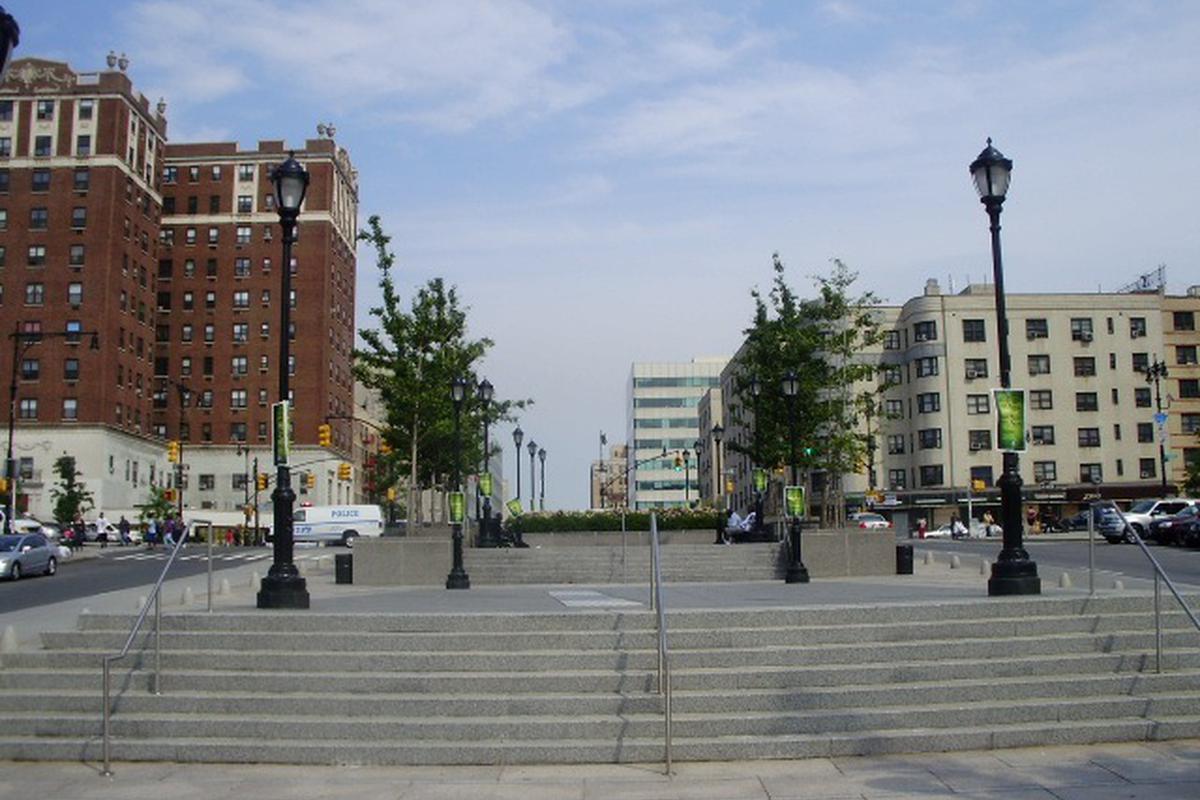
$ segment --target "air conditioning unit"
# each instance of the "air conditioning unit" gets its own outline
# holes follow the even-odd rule
[[[982,445],[977,442],[971,442],[969,445],[969,449],[972,451],[978,451],[982,449]]]
[[[968,369],[965,376],[967,380],[973,380],[980,376],[977,371],[973,369]]]
[[[1080,341],[1087,343],[1093,341],[1093,333],[1085,331],[1080,333]]]

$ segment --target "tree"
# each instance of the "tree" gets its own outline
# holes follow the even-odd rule
[[[432,278],[414,294],[409,311],[403,311],[392,273],[396,261],[377,214],[372,216],[358,237],[375,248],[383,303],[369,311],[379,322],[379,328],[359,331],[365,347],[354,351],[354,374],[364,385],[379,392],[385,406],[387,429],[383,437],[393,452],[382,459],[385,471],[394,476],[407,472],[407,503],[411,524],[418,522],[419,506],[414,497],[418,488],[444,486],[445,479],[454,473],[454,411],[450,393],[451,380],[462,377],[469,387],[461,412],[462,465],[473,465],[482,462],[482,405],[473,389],[479,382],[475,366],[493,345],[491,338],[470,339],[467,332],[467,309],[460,306],[456,287],[447,287],[441,278]],[[491,423],[511,419],[511,410],[525,407],[530,401],[493,400],[489,413]],[[473,470],[464,466],[463,475]]]
[[[176,506],[166,496],[166,488],[154,485],[150,485],[148,501],[140,508],[139,520],[144,523],[149,520],[162,521],[175,512]]]
[[[69,525],[76,517],[89,511],[94,505],[92,493],[77,479],[83,474],[77,471],[75,459],[65,454],[54,461],[54,472],[59,482],[51,490],[51,495],[54,502],[53,515],[56,522],[63,526]]]

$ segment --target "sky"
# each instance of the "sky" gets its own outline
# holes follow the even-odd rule
[[[1194,187],[1200,183],[1200,3],[1081,0],[827,0],[779,2],[444,0],[104,0],[6,1],[23,28],[19,55],[65,60],[80,72],[98,70],[109,50],[127,53],[134,85],[152,100],[167,99],[170,141],[237,141],[249,149],[261,138],[300,144],[330,122],[360,172],[360,217],[379,214],[397,255],[397,282],[407,303],[416,287],[438,275],[459,288],[474,335],[496,341],[481,368],[503,398],[533,398],[519,425],[546,450],[546,508],[586,507],[589,461],[597,457],[599,431],[624,439],[626,385],[632,363],[733,354],[751,320],[751,289],[770,285],[772,252],[780,252],[794,286],[806,295],[836,257],[859,273],[855,287],[897,304],[920,293],[927,278],[938,278],[944,290],[991,278],[987,219],[967,172],[989,136],[1015,166],[1002,220],[1006,290],[1013,292],[1113,291],[1164,263],[1171,292],[1200,282]],[[379,277],[371,251],[359,249],[356,316],[360,327],[372,327]],[[505,475],[512,481],[514,453],[505,425]]]

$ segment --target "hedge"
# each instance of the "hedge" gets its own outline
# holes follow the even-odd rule
[[[622,516],[620,511],[605,510],[601,511],[561,511],[528,513],[508,518],[506,527],[511,531],[525,533],[542,533],[592,531],[621,531]],[[716,512],[709,510],[698,510],[674,508],[656,511],[658,530],[714,529],[716,524]],[[644,531],[649,530],[650,511],[625,511],[625,530]]]

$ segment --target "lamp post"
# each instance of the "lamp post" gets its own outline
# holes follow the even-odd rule
[[[284,608],[307,609],[311,604],[305,581],[293,562],[293,512],[295,493],[291,485],[290,470],[286,449],[278,444],[288,431],[276,430],[275,460],[277,469],[276,486],[272,494],[273,508],[273,563],[263,580],[257,598],[257,608]],[[274,169],[271,176],[282,232],[281,315],[278,375],[278,399],[285,409],[290,410],[289,372],[290,356],[291,255],[300,209],[308,187],[309,174],[291,153],[285,161]],[[276,425],[290,418],[289,413],[275,419]]]
[[[716,536],[714,544],[723,544],[725,540],[725,534],[726,518],[724,514],[723,503],[724,493],[723,478],[720,461],[722,439],[724,432],[724,427],[717,423],[711,430],[713,441],[713,453],[714,473],[716,477],[714,499],[714,507],[716,511]]]
[[[482,406],[483,420],[484,474],[490,474],[489,413],[495,390],[489,380],[485,379],[478,384],[477,394]],[[479,537],[481,546],[490,546],[494,544],[491,532],[491,515],[490,492],[483,494],[480,530]]]
[[[14,442],[18,381],[18,367],[21,360],[30,347],[47,338],[60,338],[76,344],[80,336],[91,336],[89,348],[92,352],[99,350],[98,332],[94,331],[60,331],[56,332],[26,331],[21,330],[21,323],[17,322],[9,336],[12,343],[12,361],[10,375],[10,404],[8,418],[8,435],[5,473],[7,480],[8,501],[7,506],[7,524],[9,533],[15,533],[16,504],[17,494],[17,472],[14,454]],[[3,27],[3,9],[0,7],[0,28]]]
[[[540,466],[540,470],[541,482],[539,494],[539,510],[544,512],[545,476],[545,463],[547,452],[544,448],[539,448],[538,455]]]
[[[782,393],[787,399],[789,425],[790,483],[794,486],[798,485],[797,452],[796,419],[795,408],[800,387],[799,379],[794,371],[789,370],[782,379],[781,384]],[[790,524],[790,535],[789,562],[785,576],[785,583],[809,583],[809,574],[802,560],[802,525],[799,514],[792,516]]]
[[[1162,426],[1158,435],[1159,447],[1159,459],[1160,463],[1162,496],[1166,498],[1168,491],[1167,472],[1165,446],[1165,420],[1163,416],[1160,389],[1160,380],[1168,377],[1168,371],[1166,363],[1158,360],[1156,356],[1154,361],[1148,366],[1145,373],[1147,382],[1154,385],[1156,409],[1156,427]]]
[[[538,449],[536,441],[530,440],[527,446],[527,450],[529,454],[530,468],[530,511],[536,511],[536,493],[535,464],[534,459]]]
[[[184,451],[183,430],[185,423],[185,412],[192,395],[192,390],[183,382],[164,376],[163,380],[176,388],[178,396],[179,408],[177,427],[177,447],[175,467],[175,484],[178,519],[181,525],[183,521],[184,499],[183,495],[184,473]],[[201,401],[198,395],[196,399],[198,405]]]
[[[520,466],[521,452],[521,446],[523,441],[524,433],[519,426],[513,431],[512,436],[516,449],[516,466],[515,470],[517,483],[516,490],[516,498],[519,504],[521,497],[521,470]]]
[[[5,12],[2,6],[0,6],[0,82],[4,81],[11,59],[12,53],[19,43],[19,36],[20,32],[18,24],[13,16]]]
[[[759,427],[758,423],[759,407],[759,401],[762,391],[762,385],[756,374],[750,377],[749,388],[752,399],[753,427],[751,433],[751,478],[754,484],[755,500],[755,517],[754,528],[755,532],[761,532],[764,526],[763,513],[763,494],[754,477],[754,469],[758,466],[759,450]]]
[[[1040,582],[1036,566],[1023,547],[1023,522],[1021,516],[1021,482],[1017,451],[1004,451],[1003,456],[1003,473],[997,482],[1001,490],[1001,507],[1003,531],[1003,547],[992,569],[988,584],[988,595],[1013,595],[1040,594]],[[1013,163],[993,147],[989,137],[986,147],[969,167],[977,191],[989,217],[990,225],[999,352],[1001,388],[1011,388],[1011,365],[1001,251],[999,218],[1009,183]]]
[[[451,382],[451,397],[454,409],[454,448],[453,491],[461,493],[461,441],[460,424],[461,410],[466,394],[466,381],[459,376]],[[446,580],[446,589],[470,589],[470,581],[463,564],[463,520],[459,518],[452,522],[452,537],[453,561],[452,568]]]
[[[690,507],[690,457],[691,453],[686,449],[681,452],[685,474],[685,508]]]

